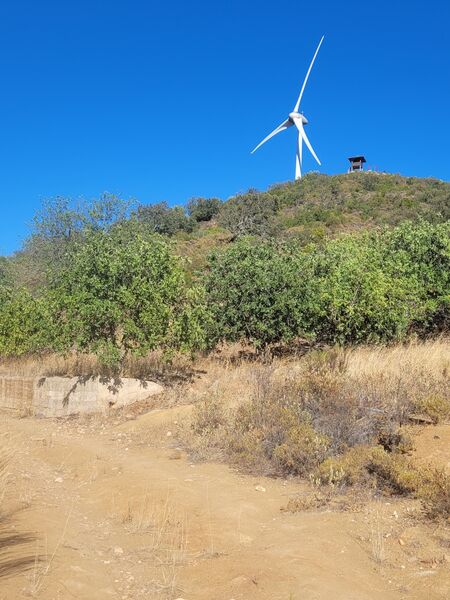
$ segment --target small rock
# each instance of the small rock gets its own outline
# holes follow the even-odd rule
[[[122,548],[118,546],[114,547],[114,551],[113,549],[115,555],[122,555],[124,552]]]
[[[172,432],[171,431],[167,431],[166,436],[166,437],[170,437],[172,436]]]
[[[404,540],[401,538],[399,538],[398,541],[401,546],[404,546],[405,544]]]
[[[266,490],[263,486],[259,485],[257,485],[256,487],[255,485],[255,490],[261,492],[265,492]]]
[[[412,414],[408,415],[409,420],[413,422],[413,423],[422,424],[434,424],[433,420],[427,415],[421,414]]]
[[[63,482],[63,478],[61,477],[56,477],[54,481],[58,483],[62,483]]]

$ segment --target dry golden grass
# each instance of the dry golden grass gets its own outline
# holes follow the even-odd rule
[[[444,497],[449,484],[445,476],[431,475],[426,481],[405,455],[412,449],[412,440],[407,431],[411,428],[410,417],[420,413],[434,422],[450,417],[450,389],[448,383],[450,344],[447,338],[438,340],[387,347],[366,347],[312,351],[301,357],[286,356],[268,361],[249,360],[238,353],[230,356],[211,356],[202,363],[206,374],[191,399],[196,401],[190,425],[182,428],[181,435],[183,442],[195,457],[205,460],[226,460],[247,471],[264,474],[309,476],[322,483],[339,487],[351,485],[370,486],[384,493],[414,495],[428,502],[427,514],[436,518],[447,517],[449,509]]]
[[[86,377],[93,377],[97,376],[112,377],[118,376],[135,378],[145,380],[156,380],[172,384],[190,379],[193,375],[193,366],[191,361],[187,356],[178,355],[169,361],[164,359],[161,353],[153,352],[144,357],[130,356],[126,358],[118,371],[109,370],[99,363],[98,359],[94,354],[71,353],[64,355],[53,353],[16,357],[2,358],[0,364],[0,375],[11,375],[25,377],[51,376]]]
[[[413,342],[391,346],[373,346],[357,347],[348,351],[348,371],[350,375],[357,377],[371,376],[381,374],[390,378],[403,377],[407,376],[412,379],[417,376],[422,377],[425,373],[428,377],[439,378],[447,378],[450,373],[450,339],[442,337],[437,339],[424,342]]]
[[[0,446],[0,579],[8,577],[18,572],[22,572],[31,568],[35,563],[39,562],[39,558],[30,552],[30,545],[34,540],[32,535],[18,531],[11,523],[11,515],[7,514],[5,503],[10,480],[10,464],[14,449],[3,443]]]

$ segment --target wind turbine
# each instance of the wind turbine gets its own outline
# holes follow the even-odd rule
[[[289,113],[288,118],[265,138],[252,150],[252,154],[266,142],[279,133],[293,126],[297,127],[298,133],[295,176],[296,180],[301,178],[302,152],[302,144],[304,142],[319,165],[322,165],[314,150],[308,138],[303,126],[309,123],[303,113],[299,113],[300,104],[312,68],[325,36],[322,36],[309,67],[298,98],[293,111]]]

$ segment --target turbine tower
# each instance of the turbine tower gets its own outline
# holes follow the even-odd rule
[[[265,138],[252,150],[252,154],[266,142],[279,133],[293,126],[297,127],[298,133],[295,176],[296,180],[301,178],[302,152],[303,141],[319,165],[322,165],[314,150],[306,134],[304,127],[308,122],[303,113],[299,113],[300,105],[310,73],[325,36],[322,36],[311,62],[303,83],[299,96],[292,112],[288,114],[288,118]]]

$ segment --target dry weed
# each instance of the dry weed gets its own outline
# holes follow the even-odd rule
[[[10,481],[10,462],[13,455],[13,449],[3,444],[0,447],[0,579],[7,577],[19,572],[23,572],[31,568],[34,563],[39,562],[39,558],[30,553],[29,548],[34,539],[32,535],[18,531],[10,521],[11,515],[8,518],[5,513],[5,501]]]
[[[101,364],[94,354],[74,353],[63,355],[54,353],[40,354],[18,357],[9,357],[1,359],[0,374],[5,375],[26,376],[35,377],[39,376],[90,377],[105,377],[109,378],[122,377],[130,377],[142,380],[153,380],[172,384],[192,379],[194,373],[191,358],[181,355],[176,355],[169,360],[165,358],[160,352],[154,352],[142,357],[136,356],[127,356],[119,369],[112,370]]]
[[[442,339],[433,342],[413,343],[404,346],[314,351],[297,361],[275,360],[270,364],[241,363],[238,367],[241,386],[232,399],[229,392],[221,392],[223,383],[220,379],[214,391],[202,399],[194,409],[189,431],[183,440],[197,458],[227,460],[250,472],[284,476],[289,475],[310,476],[314,482],[339,487],[354,485],[380,490],[384,493],[410,495],[424,499],[426,495],[441,516],[448,510],[443,501],[447,480],[424,486],[421,474],[405,456],[412,448],[411,438],[405,427],[411,414],[419,409],[436,420],[444,415],[450,402],[450,391],[448,387],[448,361],[450,345]],[[226,382],[231,377],[228,370],[221,375]],[[430,517],[434,509],[427,508]],[[403,361],[403,365],[394,364],[399,360]]]
[[[370,536],[371,546],[371,553],[374,560],[378,563],[384,562],[386,556],[385,547],[385,540],[381,515],[379,510],[376,510],[373,518],[371,524],[371,532]]]

